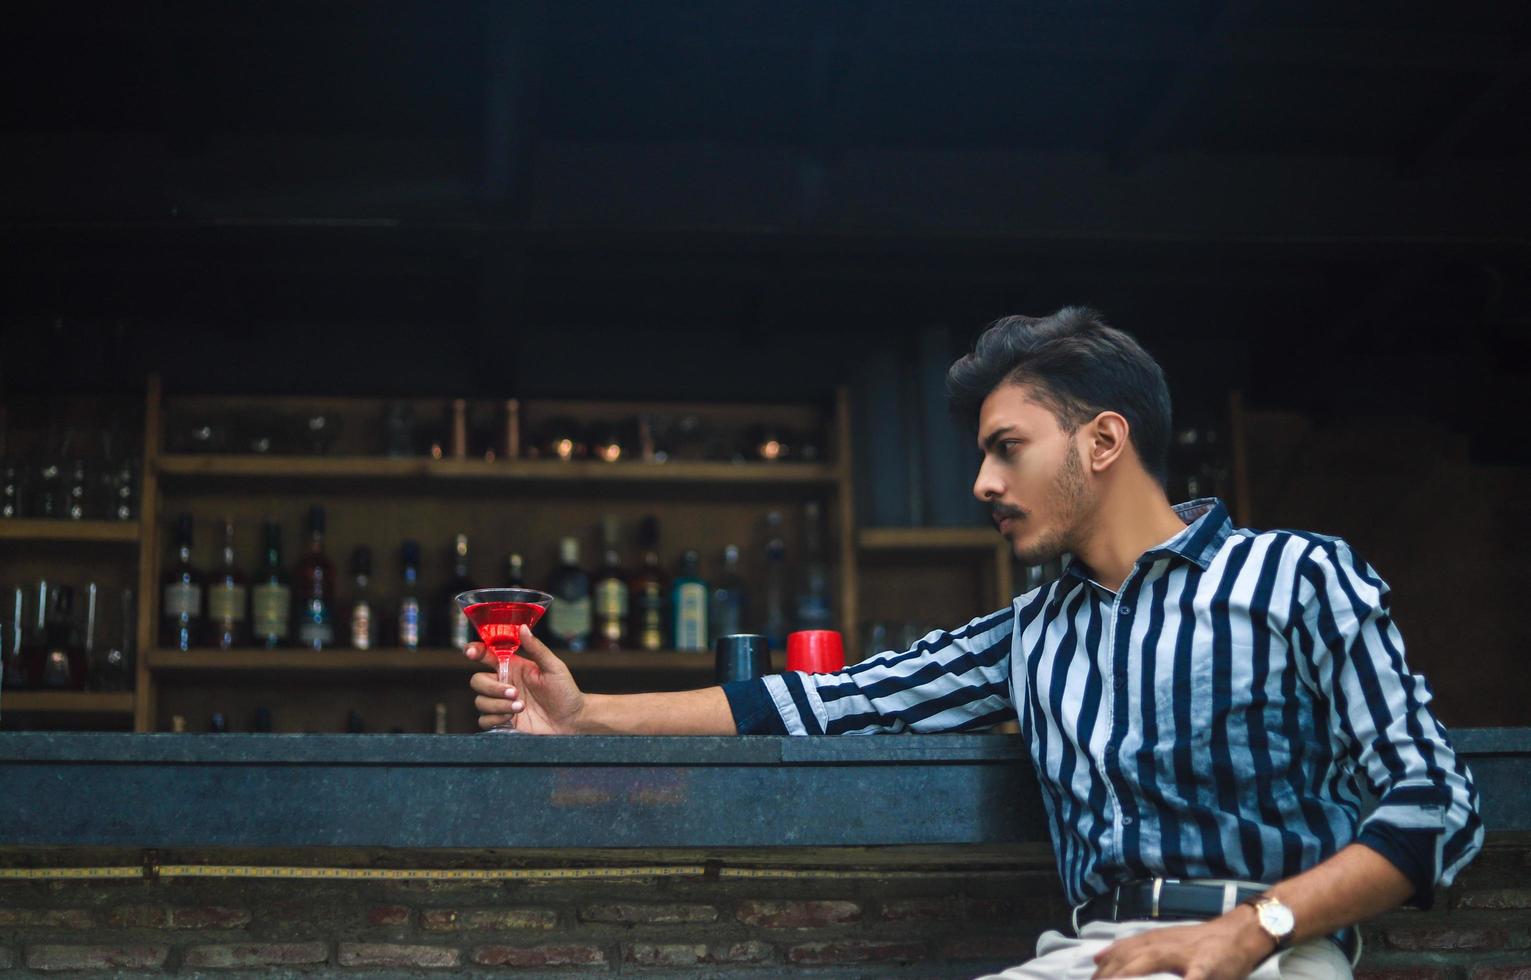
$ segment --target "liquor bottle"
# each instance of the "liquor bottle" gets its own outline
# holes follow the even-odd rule
[[[407,650],[418,650],[420,646],[425,624],[418,583],[420,554],[418,543],[407,539],[401,546],[402,576],[402,589],[400,595],[398,611],[398,645]]]
[[[270,708],[265,706],[258,706],[255,710],[252,721],[252,731],[259,733],[271,733],[273,729],[273,716]]]
[[[603,566],[595,573],[593,589],[595,617],[594,646],[599,649],[618,651],[628,645],[630,627],[629,588],[626,573],[622,570],[619,546],[619,526],[615,515],[606,515],[602,523],[603,553]]]
[[[35,689],[43,686],[43,677],[47,646],[47,633],[51,591],[46,579],[38,582],[35,592],[34,614],[29,617],[31,621],[28,628],[19,631],[18,658],[22,680],[21,686]]]
[[[295,572],[295,584],[298,600],[297,611],[297,637],[300,646],[317,651],[334,645],[334,567],[324,552],[324,536],[326,528],[325,510],[318,505],[310,509],[308,521],[310,542],[308,551],[300,561]]]
[[[436,702],[434,708],[433,729],[434,734],[443,735],[448,733],[447,716],[447,708],[445,702]]]
[[[358,546],[354,549],[351,561],[351,569],[354,585],[349,618],[351,647],[358,650],[369,650],[376,646],[376,623],[374,618],[370,584],[372,569],[371,550],[366,546]]]
[[[0,458],[0,519],[21,517],[22,481],[23,467],[14,460]]]
[[[708,587],[699,572],[699,555],[694,549],[683,552],[681,565],[672,585],[673,630],[675,650],[685,652],[699,652],[708,650]]]
[[[95,582],[88,582],[86,588],[86,609],[80,669],[80,688],[89,687],[91,680],[91,674],[96,661],[99,589]]]
[[[633,578],[632,587],[633,624],[632,633],[638,647],[646,652],[665,649],[668,630],[667,608],[668,582],[660,563],[658,548],[659,538],[659,525],[656,518],[648,516],[640,523],[638,539],[642,557],[642,566]]]
[[[267,649],[273,649],[287,645],[290,633],[291,593],[288,576],[282,562],[281,536],[280,525],[268,520],[263,524],[264,555],[263,562],[251,591],[251,605],[255,642]]]
[[[185,733],[187,729],[186,717],[177,714],[172,716],[171,721],[171,731],[174,733]]]
[[[766,515],[767,538],[765,553],[765,615],[764,632],[772,649],[784,650],[789,629],[786,611],[786,553],[784,537],[782,531],[782,514],[772,510]]]
[[[108,646],[99,662],[92,662],[90,666],[92,673],[92,685],[102,691],[125,691],[133,688],[134,610],[134,592],[130,589],[124,589],[121,594],[121,636],[119,642]]]
[[[513,588],[526,588],[523,556],[519,553],[513,553],[508,556],[506,575],[506,587]]]
[[[804,506],[803,516],[804,554],[802,573],[802,587],[797,597],[796,608],[796,628],[800,630],[831,629],[833,619],[829,593],[829,572],[822,553],[820,534],[820,507],[817,501],[809,501]]]
[[[579,543],[577,537],[567,536],[560,541],[560,563],[551,574],[548,589],[555,599],[546,618],[550,621],[549,633],[554,644],[565,650],[576,652],[585,650],[589,646],[592,616],[591,603],[591,584],[589,574],[579,567]]]
[[[213,712],[210,716],[208,730],[211,733],[227,733],[228,729],[226,715],[222,712]]]
[[[69,586],[59,586],[52,591],[51,602],[45,628],[44,664],[42,674],[43,687],[51,689],[83,688],[85,673],[85,656],[74,621],[74,589]]]
[[[226,650],[247,644],[247,592],[245,575],[235,566],[234,537],[234,521],[226,516],[224,520],[224,541],[220,565],[210,576],[207,595],[207,615],[210,645]]]
[[[26,591],[21,585],[5,590],[6,603],[3,636],[0,636],[0,686],[7,690],[28,689],[31,685],[31,675],[23,658],[24,648],[23,639],[27,633],[25,618],[25,599]]]
[[[447,635],[443,638],[446,644],[457,650],[465,649],[468,643],[478,638],[477,634],[455,599],[457,595],[477,588],[470,575],[468,537],[460,532],[454,539],[452,577],[438,604],[438,610],[445,615],[444,622],[447,626]]]
[[[70,520],[83,520],[88,516],[91,502],[89,477],[85,461],[77,458],[69,461],[64,469],[65,481],[64,499],[65,503],[65,517]]]
[[[735,545],[728,545],[724,550],[724,566],[711,588],[708,623],[709,627],[709,644],[714,647],[719,637],[738,634],[746,632],[744,625],[747,604],[745,587],[740,571],[740,549]]]
[[[162,615],[160,636],[162,644],[182,651],[189,650],[202,631],[202,603],[204,580],[203,575],[191,562],[193,539],[193,522],[190,514],[183,513],[177,518],[176,533],[176,559],[161,576],[162,592]]]

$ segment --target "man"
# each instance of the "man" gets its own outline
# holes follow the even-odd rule
[[[485,727],[514,712],[527,732],[840,734],[972,730],[1017,717],[1038,773],[1065,893],[1075,909],[1072,933],[1048,932],[1033,959],[1003,977],[1349,977],[1357,942],[1352,925],[1407,901],[1422,907],[1472,859],[1483,840],[1472,779],[1430,711],[1426,681],[1407,670],[1385,583],[1343,540],[1314,534],[1234,528],[1222,503],[1207,499],[1172,507],[1162,489],[1171,421],[1163,371],[1134,340],[1088,309],[1068,308],[1046,318],[1009,317],[994,324],[947,375],[954,410],[975,424],[982,460],[974,489],[1023,564],[1072,556],[1061,580],[1015,599],[1010,608],[830,675],[789,674],[687,693],[616,696],[582,695],[562,664],[528,634],[522,651],[531,657],[508,690],[487,673],[472,679]]]

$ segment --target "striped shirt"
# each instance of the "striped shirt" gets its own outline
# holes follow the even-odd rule
[[[1017,717],[1036,769],[1066,896],[1076,905],[1131,879],[1155,876],[1247,879],[1275,883],[1312,867],[1354,840],[1392,860],[1415,884],[1413,903],[1428,908],[1435,887],[1447,885],[1480,849],[1483,835],[1472,778],[1428,706],[1432,696],[1425,679],[1410,672],[1389,609],[1389,588],[1343,540],[1309,533],[1234,528],[1222,503],[1206,498],[1176,507],[1186,529],[1142,555],[1116,593],[1096,583],[1076,558],[1058,581],[1016,598],[1009,608],[829,675],[790,673],[724,686],[740,733],[813,734],[976,731]]]

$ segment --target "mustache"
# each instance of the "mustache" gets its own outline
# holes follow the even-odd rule
[[[997,529],[1002,520],[1009,518],[1023,518],[1027,516],[1027,512],[1016,506],[1000,503],[996,503],[991,506],[991,521]]]

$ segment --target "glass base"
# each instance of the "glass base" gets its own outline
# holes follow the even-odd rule
[[[510,726],[498,726],[485,730],[484,734],[522,734],[517,728]]]

